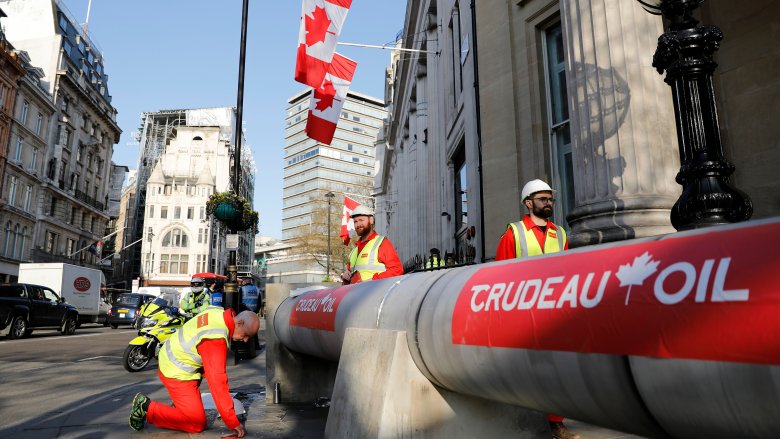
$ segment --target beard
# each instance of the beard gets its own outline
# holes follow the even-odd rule
[[[542,207],[538,207],[534,203],[532,211],[534,215],[540,218],[546,219],[548,220],[552,217],[553,213],[553,208],[549,204]]]
[[[373,226],[369,224],[369,225],[362,227],[356,227],[355,231],[360,238],[364,238],[371,234],[373,230]]]

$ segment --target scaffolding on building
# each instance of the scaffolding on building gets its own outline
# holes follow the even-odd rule
[[[142,114],[142,124],[136,134],[136,140],[139,144],[139,156],[137,165],[136,190],[131,242],[144,238],[144,215],[146,208],[146,186],[153,169],[177,134],[177,129],[184,126],[219,127],[219,141],[225,141],[232,156],[235,152],[233,137],[235,130],[235,108],[231,107],[162,110],[155,112],[146,112]],[[254,192],[253,182],[256,171],[255,163],[250,147],[243,148],[241,162],[244,175],[241,193],[251,200]],[[133,249],[132,279],[141,276],[141,245]],[[253,254],[245,256],[249,261],[253,261]],[[229,172],[233,172],[232,165]]]

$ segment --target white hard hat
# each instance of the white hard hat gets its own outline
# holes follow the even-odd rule
[[[363,215],[364,216],[374,216],[374,211],[370,208],[366,206],[362,205],[358,205],[352,212],[353,213],[349,216],[352,218]]]
[[[526,183],[523,188],[521,194],[521,200],[526,200],[530,196],[537,192],[546,191],[553,193],[555,192],[548,184],[543,181],[539,179],[535,179]]]

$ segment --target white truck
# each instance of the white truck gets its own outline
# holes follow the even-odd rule
[[[41,285],[48,287],[55,291],[71,305],[77,308],[79,315],[79,323],[106,323],[107,306],[106,299],[101,291],[101,287],[105,284],[105,277],[101,271],[94,269],[62,263],[22,263],[19,268],[18,282]]]

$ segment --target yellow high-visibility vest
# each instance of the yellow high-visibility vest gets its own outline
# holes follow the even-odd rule
[[[189,321],[164,343],[159,355],[159,370],[165,377],[184,381],[200,379],[203,362],[197,350],[198,343],[206,339],[224,339],[229,349],[229,330],[223,317],[224,309],[217,307],[210,307]]]
[[[432,257],[428,259],[425,265],[425,269],[440,267],[445,265],[441,258],[437,256],[432,256]]]
[[[376,273],[381,273],[386,271],[386,266],[378,261],[378,251],[385,236],[377,235],[369,241],[368,241],[359,255],[357,245],[351,252],[349,258],[349,265],[351,272],[351,276],[358,272],[360,276],[361,281],[371,280]]]
[[[180,310],[187,313],[198,314],[204,311],[211,306],[211,300],[210,291],[204,287],[204,290],[200,293],[189,291],[181,296],[180,303]]]
[[[515,223],[510,223],[507,228],[512,230],[514,236],[516,253],[517,258],[557,252],[564,250],[566,241],[566,233],[564,229],[556,226],[556,230],[549,226],[546,229],[545,247],[542,249],[532,229],[527,229],[522,220]],[[520,234],[519,230],[523,230],[523,235]]]

